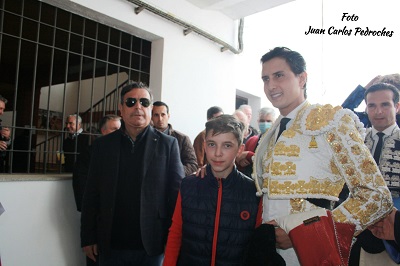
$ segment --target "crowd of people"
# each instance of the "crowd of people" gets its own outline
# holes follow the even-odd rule
[[[242,105],[230,115],[217,106],[208,108],[205,128],[195,138],[193,144],[188,136],[172,127],[169,121],[171,114],[167,103],[154,100],[150,90],[144,83],[132,82],[121,89],[118,115],[107,115],[100,122],[101,137],[92,140],[83,129],[81,116],[75,114],[68,116],[66,122],[68,137],[64,139],[65,169],[73,174],[73,187],[77,209],[81,214],[81,244],[87,257],[87,265],[327,265],[396,265],[400,263],[400,185],[400,130],[398,126],[400,75],[394,74],[374,77],[364,88],[360,84],[340,106],[313,104],[307,100],[307,77],[306,63],[301,54],[286,47],[275,47],[261,57],[261,76],[266,97],[273,107],[260,108],[257,119],[258,129],[251,126],[252,108],[248,105]],[[7,150],[7,133],[1,128],[0,152]],[[365,112],[353,111],[364,100],[366,104]],[[0,116],[4,110],[7,100],[0,96]]]

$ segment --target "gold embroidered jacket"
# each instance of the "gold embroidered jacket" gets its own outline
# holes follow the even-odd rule
[[[379,162],[379,168],[382,175],[385,181],[387,186],[395,188],[400,188],[400,127],[396,126],[391,134],[384,139],[383,146]],[[374,144],[372,136],[372,132],[371,128],[368,128],[366,136],[365,143],[371,152]]]
[[[306,198],[319,198],[336,201],[345,183],[346,183],[350,191],[350,195],[345,201],[332,211],[333,217],[337,222],[349,222],[355,224],[357,233],[374,223],[391,211],[393,205],[390,193],[381,174],[369,150],[363,141],[365,133],[363,126],[352,111],[329,105],[311,105],[307,102],[297,114],[292,124],[275,143],[275,132],[279,125],[278,120],[262,139],[256,151],[253,168],[253,175],[259,195],[267,196],[269,200],[278,199],[289,199],[292,207],[291,213],[306,211]]]

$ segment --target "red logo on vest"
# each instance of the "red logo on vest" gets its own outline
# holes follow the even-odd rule
[[[241,219],[246,221],[247,220],[250,218],[250,213],[247,211],[242,211],[240,214]]]

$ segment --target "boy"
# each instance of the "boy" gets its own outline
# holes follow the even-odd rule
[[[202,179],[193,174],[183,179],[177,201],[168,238],[165,254],[164,265],[240,265],[244,259],[245,251],[247,245],[256,225],[256,221],[262,218],[257,216],[259,200],[256,196],[256,192],[253,181],[238,171],[234,164],[236,156],[241,153],[244,147],[242,143],[244,125],[230,115],[222,115],[206,122],[206,129],[205,150],[208,163],[207,168],[207,174]]]

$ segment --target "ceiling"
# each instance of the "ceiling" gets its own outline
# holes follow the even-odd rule
[[[200,8],[219,11],[234,20],[242,18],[283,4],[290,2],[295,0],[186,0]]]

